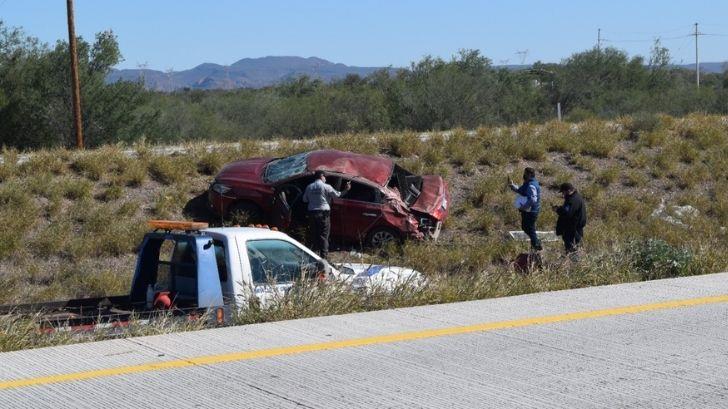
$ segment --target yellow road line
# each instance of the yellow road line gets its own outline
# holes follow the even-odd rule
[[[647,312],[652,311],[728,302],[728,295],[715,296],[671,301],[554,315],[443,328],[419,331],[397,333],[386,335],[327,342],[213,355],[135,365],[30,378],[5,381],[0,381],[0,390],[48,384],[114,376],[202,365],[206,365],[278,356],[291,355],[317,351],[331,350],[422,339],[530,326]]]

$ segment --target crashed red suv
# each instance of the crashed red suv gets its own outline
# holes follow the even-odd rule
[[[329,184],[341,192],[347,180],[352,182],[351,190],[331,203],[331,236],[343,241],[379,246],[388,240],[437,238],[444,220],[447,216],[450,197],[447,185],[441,176],[417,176],[400,167],[388,158],[333,150],[320,150],[296,154],[285,158],[259,158],[237,161],[226,165],[215,178],[209,189],[208,198],[211,210],[221,218],[240,212],[251,222],[266,222],[285,230],[294,225],[305,225],[306,207],[301,198],[306,186],[314,181],[314,171],[324,170]]]

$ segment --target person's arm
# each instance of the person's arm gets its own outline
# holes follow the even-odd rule
[[[343,191],[338,191],[330,185],[326,184],[325,186],[326,192],[329,197],[340,197],[346,193],[351,189],[351,182],[349,181],[348,180]]]
[[[508,181],[508,186],[513,192],[518,193],[519,189],[518,185],[515,184],[509,176]]]
[[[565,201],[564,205],[560,207],[557,211],[558,214],[567,218],[572,219],[575,215],[577,210],[578,210],[572,198],[570,198]]]

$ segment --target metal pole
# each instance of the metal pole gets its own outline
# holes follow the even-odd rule
[[[600,51],[601,45],[601,30],[599,27],[598,32],[597,50],[598,51]]]
[[[81,111],[80,88],[78,70],[77,45],[75,33],[73,0],[67,0],[67,10],[69,41],[69,48],[71,60],[72,99],[73,103],[74,124],[77,149],[84,149]]]
[[[698,56],[698,38],[699,34],[698,29],[698,23],[695,23],[695,59],[696,81],[696,85],[698,89],[700,86],[699,59]]]

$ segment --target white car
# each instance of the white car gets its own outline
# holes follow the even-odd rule
[[[419,272],[411,268],[384,265],[360,263],[342,263],[335,266],[339,273],[339,279],[345,282],[351,283],[353,289],[361,291],[371,291],[377,289],[387,291],[391,291],[400,286],[409,285],[415,288],[422,286],[425,282],[424,276]]]

